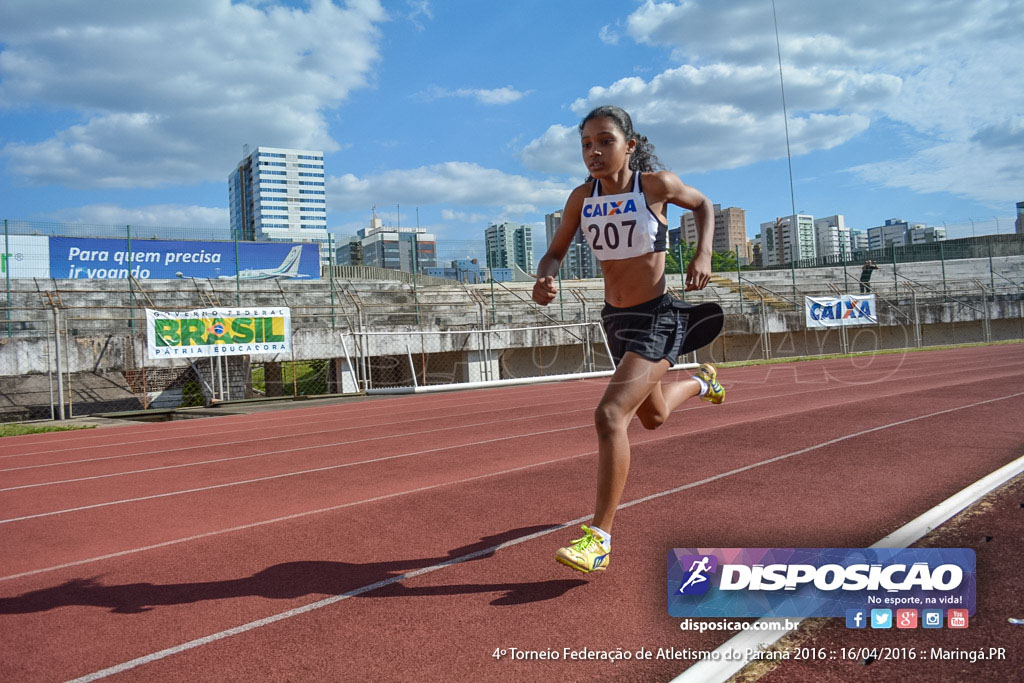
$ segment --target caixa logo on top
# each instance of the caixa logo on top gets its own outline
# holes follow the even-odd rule
[[[845,616],[847,609],[896,607],[911,608],[962,608],[974,613],[976,591],[975,554],[971,549],[892,548],[745,548],[676,549],[668,554],[667,595],[669,615],[676,617],[819,617]]]
[[[813,328],[876,324],[877,320],[875,294],[868,295],[845,295],[838,297],[805,297],[805,319],[807,327]]]

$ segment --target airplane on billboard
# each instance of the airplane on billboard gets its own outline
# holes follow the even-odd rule
[[[308,278],[308,274],[299,273],[299,269],[302,250],[302,245],[292,248],[280,265],[275,268],[257,269],[244,269],[240,270],[237,277],[240,279],[255,280]],[[236,275],[220,275],[217,279],[234,280]]]

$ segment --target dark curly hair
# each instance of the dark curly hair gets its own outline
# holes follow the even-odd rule
[[[650,172],[664,168],[654,152],[654,147],[645,136],[639,134],[634,130],[631,118],[627,112],[619,107],[611,105],[604,105],[594,109],[584,117],[579,126],[580,135],[585,124],[592,119],[604,117],[611,119],[621,130],[627,142],[632,139],[636,141],[636,145],[630,157],[629,166],[631,170],[643,172]],[[591,179],[589,174],[587,180]]]

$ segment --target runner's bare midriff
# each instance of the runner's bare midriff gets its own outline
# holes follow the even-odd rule
[[[627,259],[602,261],[601,266],[605,281],[605,302],[619,308],[631,307],[651,300],[666,293],[666,281],[663,275],[665,252],[654,252]]]

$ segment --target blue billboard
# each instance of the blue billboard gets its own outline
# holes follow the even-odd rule
[[[258,280],[281,279],[320,279],[320,261],[318,245],[309,243],[237,242],[237,264],[235,242],[152,240],[139,240],[92,238],[50,237],[49,254],[50,277],[62,279],[127,279],[129,274],[139,280],[189,278]]]

